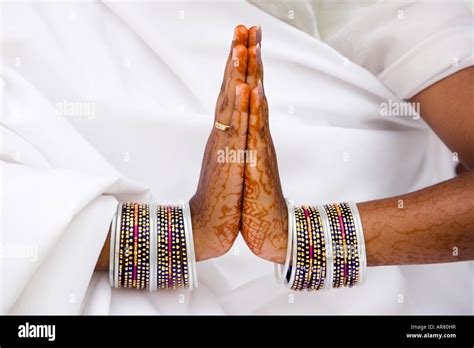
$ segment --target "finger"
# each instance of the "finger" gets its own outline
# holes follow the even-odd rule
[[[250,113],[249,117],[248,136],[247,148],[249,149],[256,150],[263,136],[268,130],[268,118],[265,111],[265,98],[261,82],[259,82],[256,87],[251,90],[250,97],[250,103],[249,107]]]
[[[234,34],[225,68],[223,80],[221,86],[220,94],[219,95],[217,105],[225,95],[225,87],[227,82],[231,77],[234,70],[233,67],[236,63],[234,59],[235,59],[235,55],[234,48],[239,45],[243,45],[243,46],[247,47],[248,35],[248,31],[246,27],[242,25],[238,25],[234,30]]]
[[[272,197],[277,197],[277,201],[284,200],[279,179],[277,160],[274,144],[270,133],[267,100],[266,100],[262,83],[259,81],[256,87],[251,90],[250,96],[248,133],[247,138],[247,147],[248,153],[255,153],[255,161],[246,163],[245,179],[246,183],[245,187],[251,188],[245,192],[245,197],[252,201],[252,199],[258,199],[258,194],[255,185],[260,186],[261,190],[261,195],[264,192]],[[258,181],[262,176],[266,179]]]
[[[245,76],[247,68],[247,50],[246,46],[239,44],[233,48],[233,63],[228,77],[225,83],[224,89],[219,98],[216,107],[215,116],[215,120],[220,123],[229,126],[234,108],[236,90],[235,90],[238,81],[245,81]]]
[[[226,67],[224,73],[223,81],[222,85],[224,85],[230,76],[233,70],[233,66],[235,65],[235,56],[234,47],[241,45],[247,47],[248,37],[248,31],[246,27],[242,25],[238,25],[234,30],[233,40],[231,44],[230,50],[226,64]]]
[[[246,149],[248,126],[249,101],[250,89],[248,85],[243,81],[238,81],[236,88],[236,94],[233,113],[230,127],[226,134],[227,138],[226,146],[232,155],[233,160],[228,162],[232,164],[228,168],[228,175],[231,177],[240,179],[233,181],[234,188],[238,189],[233,191],[236,193],[235,198],[236,200],[234,206],[230,211],[235,211],[236,215],[238,215],[237,226],[240,226],[240,218],[242,210],[242,198],[243,182],[245,173],[246,153]],[[235,231],[238,233],[239,228]]]
[[[256,26],[254,26],[249,29],[248,32],[248,47],[255,46],[258,44],[261,44],[262,34],[262,33],[260,25]]]
[[[243,81],[239,80],[235,88],[236,92],[234,107],[231,120],[230,127],[227,133],[228,140],[228,144],[231,148],[236,149],[245,150],[247,141],[248,121],[249,103],[250,87]]]
[[[263,65],[261,59],[261,44],[262,34],[260,26],[252,26],[248,31],[248,56],[249,54],[248,63],[246,81],[251,88],[256,88],[259,80],[263,80]]]
[[[258,81],[263,81],[263,65],[261,57],[261,48],[258,42],[256,46],[252,46],[248,48],[248,57],[247,70],[246,81],[252,89],[257,87]]]
[[[271,169],[266,166],[268,162],[267,153],[265,146],[270,146],[262,138],[260,133],[263,128],[263,87],[259,83],[251,90],[249,98],[249,120],[247,140],[247,153],[248,157],[254,160],[246,160],[243,208],[242,225],[242,234],[248,246],[254,253],[259,254],[262,250],[264,241],[270,225],[268,222],[262,223],[262,217],[265,218],[268,214],[267,203],[270,196],[270,192],[266,186]]]

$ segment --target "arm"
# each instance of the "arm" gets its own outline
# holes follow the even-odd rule
[[[381,265],[423,264],[428,263],[469,260],[474,259],[474,175],[472,172],[451,180],[406,195],[358,204],[366,240],[367,263],[372,266]],[[265,96],[262,88],[262,96],[251,94],[248,142],[248,150],[258,150],[258,162],[255,168],[246,167],[242,233],[250,249],[257,255],[266,260],[281,263],[285,261],[287,241],[287,213],[279,179],[277,161],[268,123],[268,110]],[[474,128],[472,88],[473,68],[462,71],[437,83],[413,97],[412,101],[420,102],[421,113],[426,121],[454,152],[456,151],[466,167],[473,168],[474,150]],[[258,56],[259,72],[263,71],[263,64]],[[252,60],[252,51],[249,45],[249,68]],[[258,79],[263,80],[263,73],[259,74]],[[403,208],[399,208],[399,202],[403,203]]]
[[[470,172],[456,178],[406,195],[358,204],[365,233],[368,265],[414,264],[474,260],[474,172]],[[463,70],[438,82],[414,96],[410,101],[420,103],[420,112],[423,118],[450,149],[458,153],[460,161],[469,170],[474,169],[474,67]]]
[[[400,196],[358,204],[366,242],[367,261],[369,266],[412,264],[422,264],[470,260],[474,260],[474,171],[455,178],[418,191]]]
[[[470,260],[474,260],[474,180],[474,171],[422,190],[396,197],[362,203],[358,204],[365,235],[368,266],[410,264],[421,264]],[[284,263],[286,252],[286,231],[281,233],[282,242],[279,249],[273,247],[267,258],[271,261]],[[109,254],[110,232],[96,264],[96,270],[107,270],[109,263]],[[252,251],[256,251],[256,243],[251,243]],[[198,253],[197,260],[202,259]]]
[[[448,147],[452,151],[458,153],[460,161],[469,170],[474,169],[474,67],[470,67],[462,70],[432,85],[411,98],[410,102],[416,102],[420,104],[420,113],[422,117],[432,129]]]

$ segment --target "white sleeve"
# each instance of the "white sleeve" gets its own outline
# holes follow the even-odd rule
[[[335,2],[318,0],[315,4],[319,31],[322,39],[349,59],[367,69],[375,75],[401,99],[410,98],[430,85],[460,70],[473,65],[473,12],[464,1],[427,2],[423,1],[362,3],[358,1]]]

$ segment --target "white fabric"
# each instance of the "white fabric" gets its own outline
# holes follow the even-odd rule
[[[335,2],[324,0],[316,0],[316,11],[319,31],[322,39],[334,48],[354,62],[363,66],[375,75],[400,98],[407,99],[417,94],[427,87],[456,72],[474,64],[473,43],[474,45],[472,2],[456,0],[446,1],[353,1]]]
[[[474,64],[473,42],[474,44],[472,2],[460,0],[438,1],[398,1],[352,0],[339,1],[329,0],[275,0],[271,1],[249,0],[254,4],[289,24],[327,43],[350,60],[364,67],[375,75],[401,99],[408,99],[432,84],[456,72]]]
[[[3,3],[1,151],[1,238],[0,313],[84,313],[88,314],[147,313],[305,313],[309,314],[394,313],[472,313],[472,263],[463,263],[422,266],[369,268],[365,287],[317,293],[294,294],[273,281],[273,264],[254,257],[240,238],[227,256],[198,264],[199,288],[190,293],[175,291],[150,293],[110,289],[106,272],[92,272],[118,200],[174,202],[189,198],[195,191],[205,144],[212,125],[213,112],[234,24],[261,24],[264,30],[263,57],[266,66],[265,81],[271,112],[271,128],[277,151],[284,194],[297,202],[310,204],[341,200],[360,201],[404,193],[453,177],[453,164],[451,154],[421,119],[380,116],[380,104],[396,98],[375,76],[359,66],[345,61],[343,56],[325,44],[243,1],[228,3],[195,2]]]

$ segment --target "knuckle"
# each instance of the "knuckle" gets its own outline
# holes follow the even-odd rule
[[[227,134],[228,138],[232,138],[236,136],[238,134],[238,130],[236,126],[234,125],[236,124],[231,124],[228,130],[227,129]]]
[[[234,49],[235,49],[236,54],[240,56],[247,53],[247,47],[245,45],[241,44],[237,44]]]

